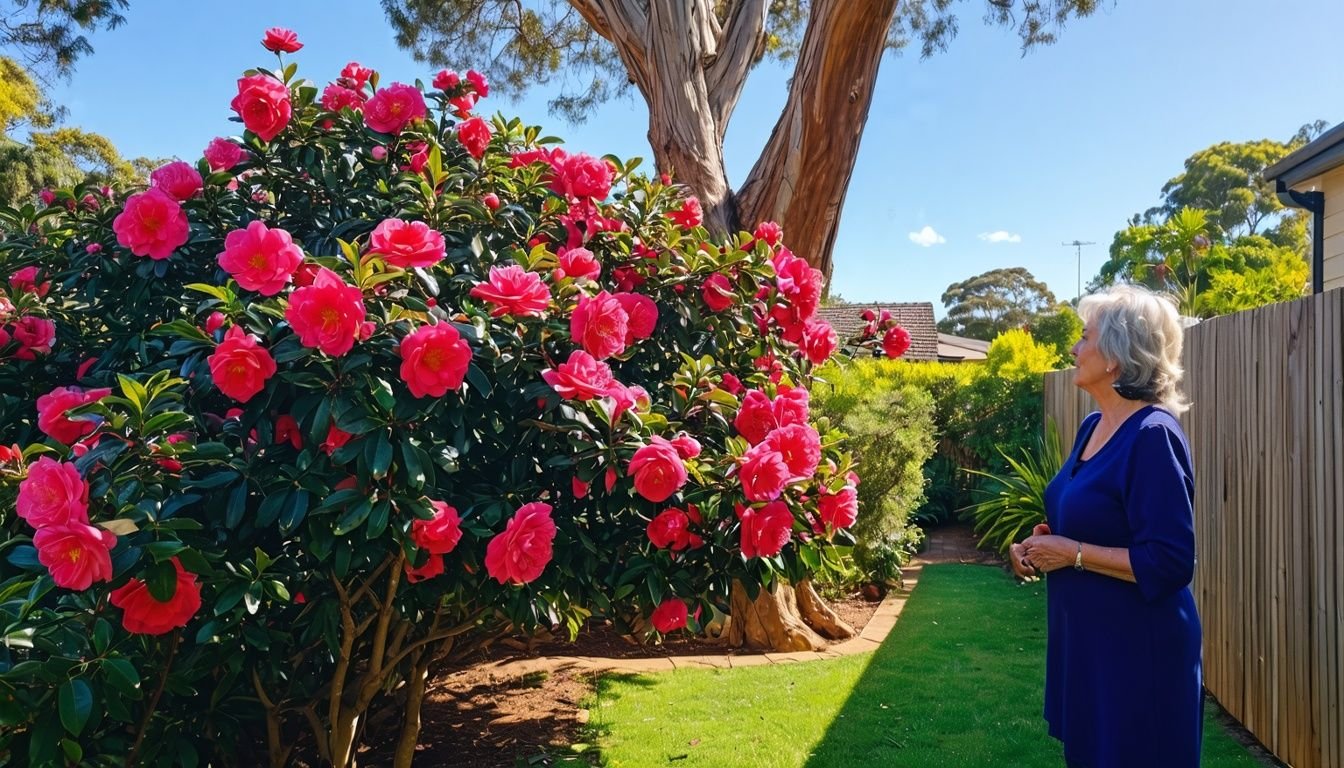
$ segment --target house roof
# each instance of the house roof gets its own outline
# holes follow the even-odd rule
[[[905,303],[846,303],[823,306],[816,311],[819,317],[829,322],[835,329],[842,343],[860,333],[866,322],[860,317],[864,311],[870,309],[877,313],[887,309],[895,320],[911,334],[911,345],[902,358],[913,361],[932,361],[938,359],[938,336],[931,302],[909,302]]]
[[[1285,186],[1291,187],[1301,182],[1329,171],[1344,164],[1344,122],[1322,133],[1314,140],[1286,156],[1276,163],[1267,168],[1263,175],[1267,181],[1282,180]]]
[[[981,340],[955,336],[950,334],[938,333],[938,356],[940,360],[949,362],[972,361],[986,361],[990,342]]]

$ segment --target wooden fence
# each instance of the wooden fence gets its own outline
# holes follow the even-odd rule
[[[1222,705],[1284,762],[1296,768],[1344,767],[1344,397],[1344,290],[1338,289],[1317,296],[1208,320],[1187,330],[1184,350],[1185,390],[1194,407],[1181,420],[1191,444],[1196,482],[1197,563],[1194,588],[1204,627],[1205,685]],[[1083,416],[1093,409],[1089,397],[1072,386],[1072,370],[1046,375],[1044,412],[1055,420],[1067,449]]]

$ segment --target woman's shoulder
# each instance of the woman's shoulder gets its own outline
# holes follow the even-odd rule
[[[1134,432],[1135,444],[1150,449],[1166,444],[1174,447],[1179,446],[1177,450],[1189,454],[1188,441],[1178,420],[1172,413],[1159,406],[1149,406],[1146,411],[1136,416],[1137,426]]]
[[[1138,419],[1138,426],[1140,430],[1158,429],[1174,432],[1183,436],[1184,434],[1178,419],[1170,412],[1160,406],[1148,406]]]

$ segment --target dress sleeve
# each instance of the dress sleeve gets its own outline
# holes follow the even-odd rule
[[[1124,503],[1133,539],[1129,550],[1131,566],[1139,589],[1144,599],[1151,602],[1173,593],[1189,584],[1192,580],[1195,558],[1193,512],[1193,478],[1187,450],[1179,432],[1166,424],[1146,424],[1140,429],[1127,469]]]

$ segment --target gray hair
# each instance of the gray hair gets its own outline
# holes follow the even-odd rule
[[[1181,360],[1183,329],[1175,303],[1168,297],[1139,286],[1120,284],[1087,296],[1079,302],[1078,314],[1095,336],[1097,347],[1103,359],[1120,367],[1115,387],[1124,397],[1156,403],[1178,416],[1190,407],[1178,387],[1183,375]]]

